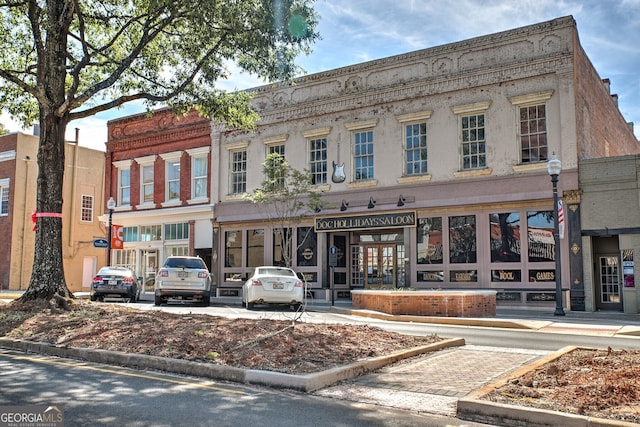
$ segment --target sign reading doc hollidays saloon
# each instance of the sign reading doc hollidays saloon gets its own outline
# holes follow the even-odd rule
[[[382,214],[342,217],[330,217],[316,218],[315,223],[315,232],[321,232],[370,229],[383,228],[391,228],[416,227],[416,212],[404,212],[399,213]]]

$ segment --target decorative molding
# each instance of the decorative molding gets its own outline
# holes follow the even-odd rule
[[[397,182],[400,184],[412,184],[417,183],[430,182],[432,178],[433,177],[429,174],[425,174],[427,175],[404,176],[397,178]]]
[[[236,151],[243,150],[247,148],[249,144],[249,141],[240,141],[236,142],[224,143],[224,148],[229,151]]]
[[[371,128],[375,127],[378,123],[379,119],[377,118],[375,119],[367,120],[355,122],[345,123],[344,126],[350,131],[356,131],[358,130]]]
[[[267,137],[262,140],[263,145],[269,145],[280,144],[285,143],[289,136],[288,134],[282,134],[284,135],[279,135],[275,136]]]
[[[134,158],[134,160],[140,165],[146,165],[153,164],[155,161],[157,156],[155,155],[151,155],[149,156]]]
[[[333,127],[322,127],[324,128],[320,128],[311,130],[303,131],[302,134],[304,138],[308,138],[310,139],[327,136],[331,131]]]
[[[563,199],[565,203],[570,204],[578,204],[582,201],[581,200],[582,191],[578,189],[579,190],[564,190],[563,193]]]
[[[492,174],[492,168],[485,168],[481,169],[476,169],[472,170],[458,171],[454,172],[454,178],[459,179],[473,178],[481,176],[487,176]]]
[[[175,161],[180,159],[182,155],[183,151],[176,151],[172,152],[166,153],[161,153],[160,156],[163,160],[168,161]]]
[[[185,151],[190,155],[188,156],[194,157],[203,156],[209,154],[210,150],[211,150],[211,146],[203,146],[205,147],[201,147],[190,149],[186,149]]]
[[[373,180],[369,180],[353,182],[347,184],[347,188],[352,189],[366,188],[375,187],[379,184],[377,179],[371,179]]]
[[[526,173],[543,171],[547,172],[547,162],[536,162],[538,163],[533,163],[521,164],[512,166],[513,172],[518,173]]]
[[[509,98],[510,102],[515,106],[521,106],[521,105],[537,103],[544,102],[551,98],[555,90],[550,90],[528,94],[510,97]]]
[[[491,101],[485,101],[481,102],[478,102],[470,104],[455,106],[451,108],[454,114],[458,115],[478,112],[482,112],[488,110],[491,104]]]
[[[112,162],[112,164],[113,166],[118,169],[125,169],[130,168],[133,161],[132,159],[128,159],[124,160],[116,161]]]
[[[428,111],[417,112],[399,115],[396,116],[396,118],[400,123],[413,122],[421,121],[425,121],[430,118],[433,112],[432,110],[426,110]]]

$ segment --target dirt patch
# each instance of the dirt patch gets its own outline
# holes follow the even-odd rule
[[[493,402],[551,410],[574,414],[640,423],[640,351],[578,349],[563,355],[557,359],[508,382],[482,398]]]
[[[48,306],[20,305],[16,303],[0,305],[0,336],[84,348],[95,348],[205,362],[221,365],[297,374],[317,372],[369,358],[391,354],[400,350],[424,345],[443,340],[436,336],[425,337],[411,336],[385,331],[379,328],[359,325],[334,325],[272,320],[230,319],[202,314],[175,314],[157,310],[145,311],[116,305],[75,301],[70,310],[59,310]]]

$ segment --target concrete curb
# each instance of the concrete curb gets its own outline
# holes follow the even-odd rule
[[[283,388],[306,392],[314,391],[343,380],[356,377],[402,359],[446,348],[465,345],[465,341],[461,338],[444,340],[436,343],[396,352],[390,355],[370,359],[316,373],[301,375],[295,375],[268,371],[237,368],[184,360],[167,358],[141,354],[133,354],[115,351],[63,346],[46,343],[0,338],[0,347],[32,353],[50,355],[64,358],[75,359],[104,364],[121,366],[138,369],[147,369],[248,384],[262,385],[277,388]]]
[[[527,372],[538,368],[557,359],[563,355],[579,348],[574,346],[567,346],[527,365],[513,371],[499,378],[495,381],[481,388],[458,400],[456,417],[464,420],[508,427],[512,426],[543,427],[559,426],[570,427],[636,427],[640,424],[621,421],[577,415],[556,411],[498,403],[480,399],[481,397],[504,385],[512,379],[522,376]]]
[[[532,329],[536,330],[553,323],[548,321],[528,321],[522,320],[514,321],[505,319],[485,318],[469,318],[447,317],[416,316],[410,315],[393,315],[370,310],[351,309],[336,307],[330,307],[327,311],[341,314],[358,316],[383,320],[404,322],[423,323],[487,327],[492,327],[512,329]]]

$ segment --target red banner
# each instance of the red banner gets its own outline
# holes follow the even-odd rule
[[[123,249],[123,226],[119,225],[112,225],[111,245],[111,249]]]

